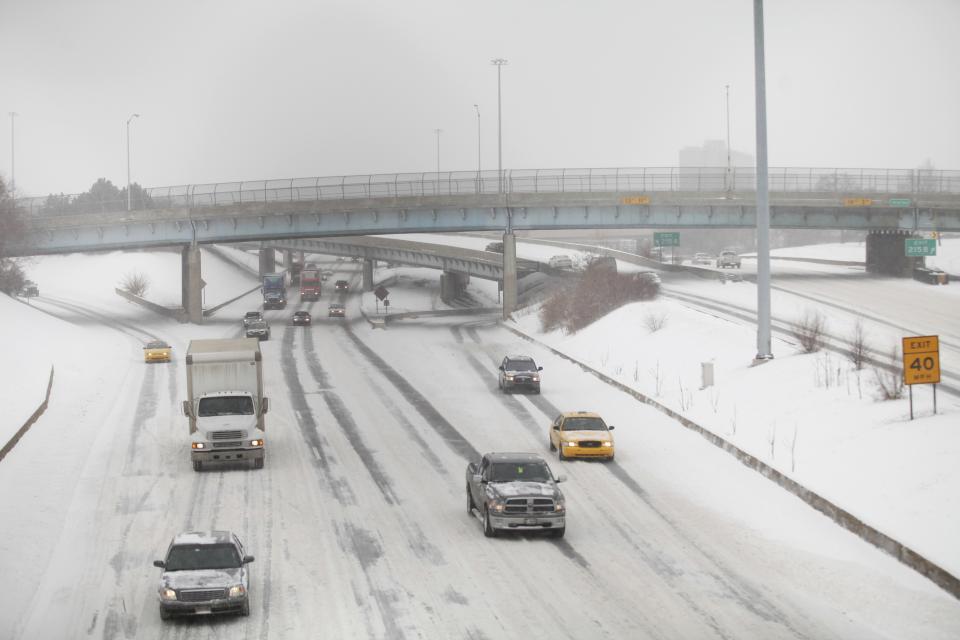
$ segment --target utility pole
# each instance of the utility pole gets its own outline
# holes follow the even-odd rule
[[[502,194],[504,191],[502,161],[502,113],[501,90],[501,68],[509,62],[505,59],[501,58],[496,58],[490,62],[497,67],[498,104],[498,193]]]

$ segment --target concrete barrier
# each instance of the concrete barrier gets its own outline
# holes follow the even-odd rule
[[[51,366],[50,374],[48,379],[48,383],[44,400],[35,411],[7,443],[0,450],[0,461],[2,461],[5,457],[16,445],[20,440],[45,411],[47,407],[52,387],[54,376],[54,368]]]

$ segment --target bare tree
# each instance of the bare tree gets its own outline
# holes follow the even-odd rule
[[[868,349],[865,330],[863,324],[862,318],[858,317],[854,326],[847,355],[857,371],[862,370]]]
[[[889,353],[888,360],[892,370],[876,367],[874,369],[874,373],[879,393],[880,399],[885,400],[889,400],[900,399],[903,395],[904,383],[898,348],[895,344]]]
[[[822,348],[824,336],[826,328],[826,318],[818,311],[807,310],[803,317],[800,321],[795,324],[792,332],[794,337],[799,341],[802,348],[805,353],[812,353],[818,351]]]
[[[141,297],[145,294],[149,286],[149,280],[147,276],[138,272],[128,272],[122,279],[120,283],[121,289],[133,295]]]
[[[16,255],[15,247],[24,240],[26,232],[26,222],[22,211],[15,206],[15,202],[4,181],[0,177],[0,292],[10,295],[18,293],[24,285],[26,278],[18,260],[12,256]]]

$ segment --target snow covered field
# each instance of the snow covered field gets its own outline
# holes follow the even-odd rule
[[[139,348],[149,336],[169,340],[179,361],[190,338],[235,336],[242,312],[259,306],[256,293],[228,306],[199,328],[156,317],[112,292],[119,276],[135,268],[154,275],[147,299],[174,306],[180,296],[178,255],[164,252],[37,258],[28,270],[43,294],[31,306],[0,297],[0,315],[8,340],[0,399],[8,409],[0,421],[3,442],[40,403],[51,364],[57,370],[49,410],[0,466],[0,484],[16,488],[0,506],[0,570],[19,586],[0,609],[0,637],[123,637],[516,637],[548,631],[578,637],[956,637],[960,631],[959,602],[888,556],[862,542],[659,413],[498,327],[494,318],[404,320],[376,330],[360,319],[360,309],[376,314],[372,295],[350,296],[346,324],[326,321],[326,298],[311,307],[318,324],[308,333],[285,326],[284,312],[268,312],[276,337],[263,345],[274,409],[268,419],[271,450],[265,472],[193,474],[183,448],[186,426],[176,406],[184,391],[182,364],[144,366]],[[917,392],[918,420],[908,421],[906,400],[879,402],[873,396],[870,371],[855,375],[838,356],[803,355],[781,338],[774,341],[774,361],[752,368],[756,332],[746,324],[712,316],[666,296],[621,308],[578,334],[541,333],[535,312],[517,314],[513,326],[682,412],[954,572],[960,572],[957,398],[941,393],[938,416],[930,415],[928,394]],[[463,460],[448,447],[482,451],[512,448],[545,452],[546,425],[557,410],[597,409],[617,428],[617,464],[557,463],[572,479],[565,485],[573,523],[564,545],[484,540],[478,524],[461,512]],[[255,554],[254,612],[249,620],[161,627],[156,615],[153,560],[177,528],[227,526],[237,528]],[[530,352],[544,367],[544,396],[497,397],[495,363],[505,352]],[[438,272],[403,268],[389,271],[392,309],[436,310]],[[204,254],[208,307],[256,285],[251,275]],[[748,306],[756,293],[750,284],[665,280],[665,288]],[[496,300],[496,284],[474,279],[470,290],[479,300]],[[805,309],[810,301],[783,291],[774,310]],[[717,384],[700,389],[700,363],[713,361]],[[521,258],[557,254],[556,248],[522,244]],[[953,286],[935,288],[949,310],[957,301]],[[356,266],[329,261],[357,285]],[[482,249],[488,240],[471,237],[464,246]],[[889,326],[867,326],[876,336],[892,334]],[[566,617],[586,605],[595,615]]]

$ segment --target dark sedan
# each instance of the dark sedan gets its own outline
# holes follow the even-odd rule
[[[312,319],[310,313],[306,311],[296,311],[293,315],[292,320],[292,324],[296,326],[307,326],[312,324]]]

